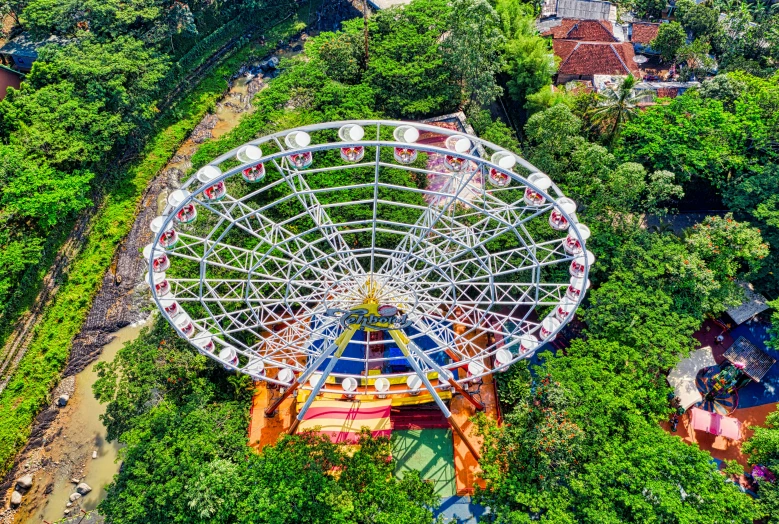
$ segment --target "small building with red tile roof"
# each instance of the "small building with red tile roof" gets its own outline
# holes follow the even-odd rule
[[[632,24],[631,37],[631,42],[647,45],[657,36],[660,24],[655,23],[635,22]]]
[[[634,48],[637,53],[652,54],[657,54],[650,46],[650,44],[655,38],[657,36],[660,24],[640,22],[634,22],[630,29],[630,41],[634,44]]]
[[[551,36],[554,40],[562,39],[597,42],[614,42],[618,41],[613,32],[613,27],[612,22],[605,20],[562,19],[559,24],[542,33],[543,36]]]
[[[586,42],[571,40],[553,40],[554,54],[560,58],[560,63],[557,75],[557,83],[566,83],[573,80],[585,80],[592,81],[595,75],[610,75],[623,76],[632,75],[640,79],[640,71],[633,59],[635,55],[632,43],[608,42]]]

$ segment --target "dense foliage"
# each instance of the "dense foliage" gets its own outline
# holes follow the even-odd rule
[[[209,522],[340,523],[427,524],[433,520],[431,511],[437,504],[433,485],[423,481],[413,472],[400,480],[394,478],[389,440],[362,435],[357,451],[331,443],[329,438],[309,433],[283,437],[275,445],[264,448],[259,454],[248,447],[246,440],[248,416],[248,377],[228,375],[210,360],[196,353],[163,321],[120,350],[114,362],[97,365],[98,380],[93,387],[97,398],[108,405],[104,420],[111,438],[125,444],[120,453],[123,465],[98,510],[112,523]]]
[[[262,10],[255,0],[233,0],[218,3],[165,1],[128,3],[117,2],[52,2],[48,0],[28,0],[4,3],[2,12],[11,12],[19,22],[15,32],[26,31],[30,38],[44,40],[50,35],[58,36],[58,42],[44,46],[20,90],[11,90],[0,104],[0,250],[3,259],[13,257],[13,263],[0,265],[0,326],[5,327],[14,320],[28,287],[17,285],[23,281],[35,287],[34,271],[49,250],[56,249],[51,229],[68,228],[74,215],[90,205],[103,180],[116,175],[122,164],[137,155],[150,133],[167,93],[184,81],[190,69],[216,50],[208,46],[225,44],[223,36],[237,36],[251,24],[291,13],[294,2],[275,2],[272,9]],[[232,20],[247,9],[260,14],[241,17],[239,24]],[[232,22],[232,35],[218,30],[226,22]]]
[[[137,159],[122,165],[112,165],[110,175],[103,178],[99,188],[105,193],[101,206],[88,223],[90,232],[81,248],[68,262],[67,278],[60,282],[55,298],[49,303],[37,325],[24,355],[0,396],[0,470],[5,471],[12,463],[14,455],[27,439],[32,421],[46,402],[68,357],[73,337],[77,334],[91,307],[91,299],[99,289],[114,254],[107,246],[117,246],[128,233],[134,220],[134,213],[147,185],[165,164],[181,143],[227,89],[227,80],[239,66],[252,57],[262,56],[268,52],[269,45],[244,42],[231,54],[224,55],[220,64],[207,72],[181,99],[170,99],[170,107],[155,123],[155,130],[144,138],[147,142]],[[46,207],[41,222],[59,219],[58,225],[44,229],[48,236],[40,239],[24,235],[16,242],[8,228],[0,229],[0,240],[10,242],[8,248],[0,250],[2,270],[16,271],[24,276],[19,280],[9,280],[2,290],[10,293],[15,285],[14,301],[0,304],[8,309],[0,318],[0,339],[4,339],[13,320],[12,313],[28,306],[49,266],[54,261],[58,246],[68,234],[69,219],[55,215],[61,210],[54,205]],[[51,180],[29,180],[30,187],[9,181],[9,190],[17,193],[14,198],[2,202],[10,207],[39,198],[29,190],[38,188],[35,184],[58,184],[59,198],[75,200],[81,193],[75,192],[69,178],[79,174],[71,171]],[[221,28],[202,40],[177,63],[197,65],[233,36]],[[300,30],[300,20],[292,16],[285,22],[267,30],[266,35],[271,39],[286,38]],[[9,166],[21,161],[19,149],[6,150]],[[20,167],[16,175],[31,178],[28,170]],[[60,200],[53,198],[54,204],[60,204]]]
[[[755,209],[774,209],[739,192],[746,177],[753,184],[771,184],[771,177],[741,176],[737,173],[763,173],[772,150],[755,146],[776,136],[771,105],[775,81],[731,74],[670,102],[620,116],[618,111],[636,104],[614,102],[575,93],[530,117],[525,128],[525,155],[547,173],[579,204],[579,218],[595,232],[588,246],[598,259],[591,277],[595,283],[580,314],[586,325],[582,338],[574,340],[563,354],[547,354],[539,368],[518,367],[500,378],[500,394],[506,419],[503,427],[480,421],[486,447],[481,463],[487,488],[477,493],[477,499],[494,509],[494,522],[717,522],[746,522],[776,512],[772,485],[766,488],[766,500],[756,505],[712,465],[709,455],[665,432],[657,424],[670,414],[665,373],[696,344],[692,336],[707,315],[720,313],[743,297],[735,281],[749,278],[769,290],[775,287],[770,247],[775,234],[770,223],[755,221]],[[732,214],[711,216],[679,235],[669,229],[642,227],[642,214],[648,212],[662,216],[703,186],[720,193],[725,202],[740,199]],[[609,127],[620,133],[603,133],[601,116],[609,110]],[[769,449],[767,433],[761,433],[754,446]],[[606,146],[589,142],[590,137],[600,138]],[[758,193],[771,200],[773,192]],[[746,134],[756,137],[746,144]]]
[[[766,417],[765,427],[753,427],[754,434],[743,446],[742,450],[750,456],[750,463],[768,468],[775,476],[779,469],[779,409]],[[764,476],[757,476],[760,494],[758,504],[763,514],[768,516],[768,523],[773,524],[779,523],[779,483]],[[779,315],[774,315],[775,320]]]
[[[308,39],[304,55],[282,62],[283,74],[254,98],[255,112],[224,138],[205,144],[193,158],[194,167],[260,134],[320,121],[385,116],[409,120],[465,108],[476,131],[488,140],[521,152],[576,200],[578,217],[594,231],[588,246],[597,256],[590,293],[579,313],[585,331],[562,352],[545,354],[539,366],[518,365],[498,379],[506,423],[499,427],[483,419],[477,421],[485,441],[481,464],[487,487],[476,494],[495,522],[745,522],[778,514],[776,485],[760,482],[761,499],[755,503],[718,472],[707,454],[662,430],[658,423],[670,413],[665,373],[696,344],[692,335],[706,316],[719,314],[742,297],[737,280],[749,279],[766,295],[776,297],[779,236],[779,96],[777,11],[761,4],[736,6],[676,0],[676,22],[662,25],[653,46],[687,77],[703,78],[717,66],[723,73],[678,97],[639,111],[631,77],[604,94],[579,93],[575,88],[548,89],[555,67],[548,40],[540,37],[534,23],[540,6],[509,0],[413,0],[408,6],[380,11],[369,18],[365,45],[363,20],[348,21],[341,30]],[[162,323],[122,350],[114,363],[101,365],[95,392],[108,405],[104,420],[111,438],[123,442],[123,465],[99,510],[112,522],[367,522],[386,523],[429,522],[435,502],[432,487],[413,474],[396,481],[387,441],[365,438],[355,453],[310,434],[286,437],[257,455],[246,446],[247,380],[228,375],[185,345]],[[23,0],[3,3],[34,36],[58,35],[67,41],[45,49],[21,90],[13,91],[0,105],[0,319],[13,305],[21,276],[43,258],[56,230],[92,203],[92,190],[138,151],[163,104],[163,97],[197,61],[193,51],[231,17],[267,12],[252,0],[205,3]],[[82,268],[66,296],[73,304],[56,303],[39,350],[7,391],[18,395],[29,378],[35,385],[35,402],[16,404],[16,397],[4,396],[0,413],[24,411],[28,423],[65,355],[56,325],[69,337],[78,319],[64,309],[83,310],[89,299],[76,284],[89,279]],[[645,225],[646,214],[662,218],[677,207],[727,208],[683,232]],[[776,415],[744,446],[751,459],[779,473]],[[126,225],[111,214],[101,217],[104,239],[113,246]],[[640,16],[658,16],[666,2],[636,0],[628,3]],[[486,107],[506,92],[508,125],[492,119]],[[18,446],[21,434],[2,429],[0,442]],[[309,177],[313,186],[326,189],[332,180],[326,174]],[[109,209],[130,215],[133,198]],[[117,195],[135,195],[141,189],[118,186]],[[421,184],[409,176],[402,184]],[[99,244],[88,253],[96,260]]]
[[[731,215],[711,217],[680,235],[662,228],[641,227],[644,213],[666,215],[705,183],[710,191],[724,191],[734,180],[735,168],[761,163],[742,147],[733,115],[747,114],[746,86],[752,86],[751,98],[763,112],[748,124],[750,133],[765,140],[772,138],[770,81],[742,75],[736,83],[709,83],[671,103],[639,113],[626,85],[617,86],[611,99],[565,92],[553,98],[536,98],[540,111],[530,117],[524,129],[524,153],[577,201],[579,217],[595,231],[589,246],[599,258],[592,276],[594,286],[580,315],[585,323],[584,336],[558,355],[548,354],[540,367],[518,366],[500,378],[506,423],[501,427],[479,420],[486,444],[481,464],[487,485],[477,498],[494,510],[489,518],[499,522],[715,522],[749,522],[768,511],[741,493],[712,465],[709,455],[664,432],[658,424],[670,411],[664,374],[696,344],[692,336],[707,314],[718,314],[742,297],[735,280],[745,278],[770,286],[770,269],[766,269],[771,233],[740,205]],[[192,161],[196,165],[262,133],[314,121],[386,114],[392,116],[425,115],[467,105],[475,129],[491,141],[516,149],[520,147],[512,130],[479,109],[480,93],[488,93],[493,86],[437,58],[462,47],[444,48],[441,2],[416,0],[406,8],[381,11],[369,21],[369,56],[364,55],[361,20],[345,24],[344,31],[323,34],[309,41],[305,56],[283,63],[284,73],[253,100],[258,110],[226,137],[204,145]],[[515,4],[498,2],[495,6],[503,38],[494,40],[504,62],[497,78],[518,101],[546,85],[550,62],[542,60],[547,49],[528,26],[529,10]],[[715,113],[689,122],[684,110],[699,107]],[[699,126],[684,134],[666,119],[676,111],[681,126]],[[771,198],[763,189],[764,177],[751,179],[750,190]],[[540,42],[525,46],[512,59],[511,40]],[[489,30],[468,26],[459,29],[466,39]],[[640,140],[641,132],[663,144],[650,147]],[[484,10],[487,21],[493,14],[477,1],[471,8]],[[407,46],[414,48],[413,55],[397,54]],[[650,124],[658,126],[651,134],[645,131]],[[132,412],[137,402],[119,411]],[[472,50],[489,56],[489,49]],[[686,136],[692,147],[682,147]]]

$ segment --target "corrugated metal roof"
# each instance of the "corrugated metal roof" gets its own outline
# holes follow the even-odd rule
[[[54,35],[42,40],[35,40],[27,33],[23,33],[8,42],[0,48],[0,54],[30,58],[35,59],[38,57],[38,49],[47,44],[55,44],[64,45],[70,41]]]
[[[738,338],[730,348],[728,348],[723,357],[734,364],[739,364],[743,366],[742,371],[751,378],[758,382],[763,378],[771,367],[775,362],[774,358],[762,351],[743,336]]]
[[[745,293],[744,301],[738,306],[727,310],[727,314],[739,325],[758,314],[768,309],[767,299],[755,291],[751,284],[744,282],[737,283],[741,286]]]

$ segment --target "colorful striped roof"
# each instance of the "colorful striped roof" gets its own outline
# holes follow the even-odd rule
[[[392,400],[387,399],[372,401],[315,400],[306,413],[298,429],[299,431],[310,430],[315,430],[321,434],[329,436],[332,442],[357,442],[362,427],[367,427],[374,437],[389,437],[391,433],[390,416]]]

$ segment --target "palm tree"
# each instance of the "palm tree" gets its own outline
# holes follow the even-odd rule
[[[596,125],[607,131],[608,141],[613,141],[617,136],[622,125],[633,118],[639,110],[638,103],[647,96],[647,93],[634,94],[633,90],[638,81],[630,74],[616,86],[610,86],[598,94],[596,104],[592,111],[591,121]]]

